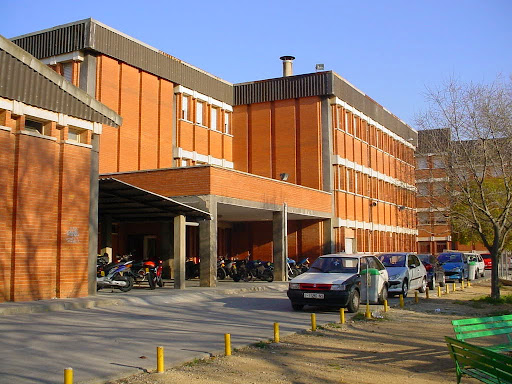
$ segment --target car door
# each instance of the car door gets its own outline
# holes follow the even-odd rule
[[[414,289],[416,289],[420,287],[423,279],[422,272],[420,266],[421,262],[419,260],[416,255],[410,254],[408,256],[408,262],[410,281],[410,287]]]

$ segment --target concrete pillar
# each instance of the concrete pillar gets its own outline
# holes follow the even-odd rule
[[[199,245],[200,267],[200,287],[215,287],[217,282],[217,200],[210,196],[206,202],[207,209],[212,216],[212,220],[204,220],[199,223]]]
[[[174,289],[185,289],[185,270],[186,248],[186,219],[184,215],[179,215],[174,218]]]
[[[161,248],[160,258],[163,262],[163,278],[173,278],[173,263],[174,259],[173,252],[174,243],[173,228],[173,222],[164,222],[160,225],[162,225],[161,231],[160,250]]]
[[[101,255],[107,253],[111,263],[113,261],[112,254],[112,219],[110,215],[102,217],[101,236],[101,242],[102,240],[101,249]]]
[[[274,274],[274,281],[287,281],[287,267],[286,263],[287,255],[287,214],[286,205],[284,205],[282,211],[273,212],[273,252]]]
[[[91,153],[89,182],[90,186],[89,217],[89,229],[88,233],[89,237],[88,258],[88,295],[96,295],[97,291],[96,277],[97,271],[96,263],[97,265],[98,236],[98,214],[99,192],[99,135],[93,133],[91,142],[92,146]]]
[[[330,254],[335,252],[334,236],[333,219],[327,219],[323,221],[324,246],[323,251],[324,254]]]

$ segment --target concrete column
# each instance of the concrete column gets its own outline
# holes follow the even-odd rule
[[[109,258],[110,262],[112,262],[112,224],[112,219],[110,215],[108,215],[103,217],[101,229],[101,237],[102,241],[101,248],[101,255],[107,253]]]
[[[282,211],[273,212],[273,252],[274,274],[274,281],[287,281],[286,261],[287,257],[287,213],[286,206],[284,206]]]
[[[161,249],[160,258],[163,262],[163,278],[173,278],[173,269],[174,271],[173,264],[174,259],[173,252],[174,243],[173,230],[173,222],[163,222],[161,230],[160,249]]]
[[[217,200],[213,197],[209,197],[206,203],[207,209],[212,216],[212,220],[204,220],[199,223],[199,245],[200,267],[200,287],[215,287],[217,282]]]
[[[333,219],[327,219],[323,221],[324,245],[323,253],[325,254],[329,254],[334,253],[335,249],[334,242],[334,236]]]
[[[96,267],[97,261],[98,239],[98,214],[99,192],[99,135],[93,133],[91,142],[92,146],[91,152],[89,184],[90,184],[89,219],[89,229],[88,234],[89,238],[88,257],[88,295],[96,295],[97,290],[96,279],[97,268]]]
[[[179,215],[174,218],[174,289],[185,289],[185,270],[186,248],[185,246],[186,242],[186,219],[184,215]]]

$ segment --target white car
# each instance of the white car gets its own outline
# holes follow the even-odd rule
[[[417,289],[421,292],[425,292],[427,285],[427,272],[423,264],[419,259],[415,253],[404,252],[381,253],[378,257],[387,270],[389,275],[389,295],[403,294],[403,298],[407,296],[409,289]]]
[[[377,303],[382,303],[387,299],[388,291],[388,274],[385,268],[375,255],[347,254],[327,254],[319,257],[310,267],[308,271],[296,277],[289,282],[289,287],[287,294],[294,310],[301,310],[305,305],[346,307],[349,312],[356,312],[359,308],[361,293],[361,272],[368,269],[374,270],[372,277],[376,278],[378,297]]]
[[[474,278],[476,279],[480,277],[484,277],[485,273],[485,264],[483,259],[481,255],[479,254],[468,254],[468,262],[475,262],[476,264],[476,269]]]

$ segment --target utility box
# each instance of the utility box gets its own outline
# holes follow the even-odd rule
[[[373,304],[378,304],[379,294],[379,284],[380,274],[377,269],[370,268],[361,271],[361,303],[366,304],[366,303]]]
[[[476,262],[472,261],[471,260],[468,264],[468,280],[472,281],[476,279]]]

